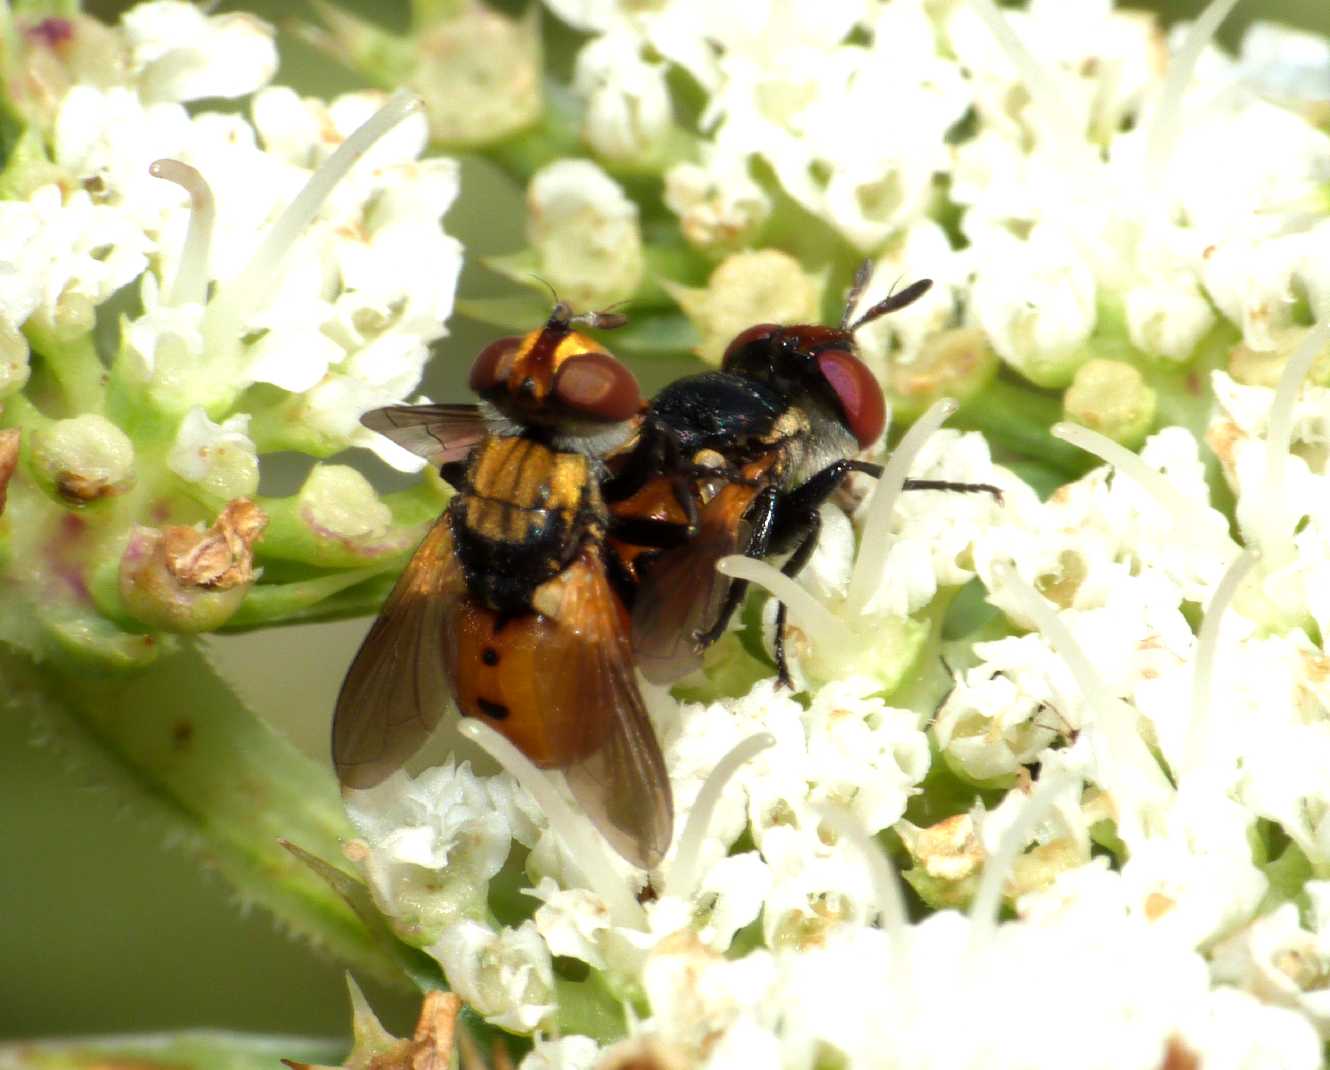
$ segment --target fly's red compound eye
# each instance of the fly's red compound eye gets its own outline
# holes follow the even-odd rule
[[[521,337],[513,336],[499,339],[486,346],[475,359],[470,374],[469,385],[474,392],[482,394],[493,390],[505,384],[523,340]]]
[[[760,324],[748,328],[741,332],[729,343],[722,362],[722,369],[728,371],[736,359],[752,345],[766,341],[781,327],[776,324]]]
[[[826,349],[816,356],[819,371],[836,395],[845,417],[847,427],[855,436],[861,448],[866,448],[882,434],[885,423],[885,400],[880,386],[870,369],[851,353],[840,349]]]
[[[628,419],[638,412],[642,405],[639,387],[631,372],[609,354],[589,352],[570,357],[562,362],[555,375],[553,390],[555,397],[564,405],[587,417],[607,422],[620,422]]]

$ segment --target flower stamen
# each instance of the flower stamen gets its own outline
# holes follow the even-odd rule
[[[1289,359],[1281,374],[1269,415],[1266,442],[1266,506],[1261,512],[1262,519],[1254,535],[1263,552],[1274,561],[1280,561],[1291,555],[1292,536],[1297,519],[1285,495],[1287,459],[1291,448],[1294,409],[1298,393],[1312,366],[1330,341],[1330,314],[1318,320]]]
[[[173,307],[205,303],[209,254],[215,220],[215,201],[210,186],[198,170],[178,160],[167,158],[154,161],[148,169],[151,175],[182,187],[190,196],[190,217],[176,277],[170,288],[167,303]]]
[[[298,236],[312,220],[331,191],[371,147],[399,123],[423,107],[422,99],[406,91],[399,91],[364,123],[349,135],[335,151],[313,173],[302,190],[276,220],[248,264],[219,294],[210,309],[208,335],[226,344],[237,338],[246,321],[272,294],[282,264]]]
[[[903,942],[909,922],[899,876],[887,853],[879,842],[867,832],[851,813],[827,804],[820,804],[817,808],[822,818],[838,836],[844,839],[861,853],[868,868],[875,895],[881,926],[904,958]]]
[[[1179,139],[1183,120],[1183,98],[1200,56],[1205,47],[1215,36],[1220,26],[1236,4],[1238,0],[1212,0],[1190,29],[1181,47],[1170,65],[1148,136],[1145,160],[1145,177],[1147,190],[1161,190],[1173,148]]]
[[[889,527],[895,504],[901,493],[915,457],[926,441],[957,409],[957,403],[948,397],[936,402],[915,422],[889,457],[868,508],[859,551],[849,583],[847,609],[852,618],[861,614],[878,585],[891,543]]]
[[[1211,695],[1213,686],[1213,668],[1217,652],[1220,623],[1239,586],[1261,557],[1259,549],[1250,548],[1243,551],[1227,570],[1218,585],[1203,618],[1197,642],[1191,714],[1183,760],[1182,780],[1186,781],[1200,771],[1203,765],[1205,744],[1209,737]]]
[[[505,737],[487,725],[473,718],[462,718],[459,728],[460,732],[483,749],[526,790],[546,817],[550,828],[563,840],[569,859],[581,872],[588,886],[603,899],[618,924],[640,928],[645,924],[642,910],[619,877],[599,840],[584,817],[577,813],[567,804],[546,773],[538,768]]]
[[[1058,772],[1040,779],[1014,821],[1003,833],[997,849],[984,864],[980,881],[969,909],[971,924],[971,948],[977,952],[984,948],[996,930],[1003,889],[1015,863],[1035,829],[1053,808],[1058,795],[1075,784],[1076,777],[1065,772]]]
[[[1179,494],[1162,474],[1147,464],[1139,455],[1104,435],[1074,423],[1060,422],[1051,428],[1052,435],[1085,451],[1129,476],[1149,494],[1161,508],[1170,514],[1174,531],[1190,537],[1198,532],[1226,556],[1236,552],[1237,546],[1229,536],[1216,532],[1210,512],[1190,499]]]
[[[795,618],[801,621],[806,631],[817,635],[824,642],[845,648],[854,643],[853,631],[821,603],[804,587],[769,563],[742,555],[730,555],[717,562],[716,569],[724,575],[758,585],[787,606]]]
[[[757,754],[775,744],[775,736],[768,732],[758,732],[746,738],[732,748],[708,774],[697,796],[679,840],[674,863],[665,886],[668,894],[688,900],[695,893],[700,879],[701,846],[725,787],[735,772]]]

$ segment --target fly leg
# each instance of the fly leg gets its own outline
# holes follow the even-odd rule
[[[744,552],[745,556],[760,559],[765,557],[770,547],[777,520],[777,508],[781,495],[776,487],[766,487],[756,496],[743,517],[743,521],[751,526],[751,536]],[[749,581],[736,579],[731,582],[716,619],[709,628],[697,632],[693,637],[698,649],[704,649],[720,638],[745,595]]]
[[[990,494],[1000,505],[1003,500],[1001,489],[988,483],[973,483],[906,478],[903,485],[903,490],[934,490],[967,493],[981,492]],[[883,466],[872,462],[850,460],[842,463],[848,465],[848,470],[860,472],[880,479],[884,470]]]

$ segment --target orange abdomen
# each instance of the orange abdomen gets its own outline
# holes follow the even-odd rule
[[[458,609],[453,631],[456,651],[445,651],[445,661],[454,682],[461,715],[480,718],[514,744],[528,759],[541,768],[563,768],[596,752],[604,741],[604,713],[578,694],[580,675],[568,659],[551,658],[550,648],[558,645],[559,622],[534,610],[505,618],[468,597]]]

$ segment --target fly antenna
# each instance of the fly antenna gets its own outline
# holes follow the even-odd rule
[[[926,293],[932,287],[932,279],[921,279],[898,292],[893,291],[885,298],[873,306],[846,328],[851,333],[868,323],[911,304]]]
[[[548,321],[550,325],[565,327],[575,320],[571,307],[561,299],[555,287],[545,277],[533,272],[527,274],[548,289],[553,299],[554,304]]]

